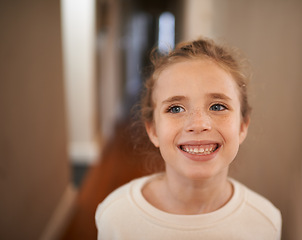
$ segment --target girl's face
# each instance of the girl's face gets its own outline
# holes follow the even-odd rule
[[[145,124],[150,139],[155,146],[159,148],[166,165],[166,169],[167,173],[176,174],[188,178],[197,180],[209,178],[221,175],[226,175],[228,171],[228,167],[235,157],[238,151],[240,145],[244,140],[247,134],[248,124],[241,121],[239,93],[235,81],[232,76],[216,64],[208,60],[189,60],[177,63],[168,67],[160,74],[158,79],[155,84],[153,95],[154,109],[154,122]]]

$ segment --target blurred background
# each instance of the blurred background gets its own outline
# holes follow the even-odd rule
[[[302,239],[302,111],[298,103],[302,101],[302,1],[298,0],[137,0],[2,0],[0,4],[0,178],[0,239],[96,239],[96,229],[94,223],[94,213],[97,205],[111,191],[127,181],[144,174],[140,164],[140,155],[132,151],[128,129],[130,109],[137,101],[139,91],[143,82],[143,69],[148,63],[148,54],[153,46],[159,46],[160,51],[167,51],[167,46],[173,46],[180,41],[194,39],[200,36],[207,36],[240,48],[250,60],[253,70],[253,78],[250,84],[250,100],[253,107],[252,120],[248,136],[231,170],[231,175],[270,200],[281,210],[283,217],[283,239],[288,240]]]

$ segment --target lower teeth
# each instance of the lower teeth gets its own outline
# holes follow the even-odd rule
[[[210,153],[209,151],[205,152],[193,152],[189,151],[191,152],[184,151],[191,154],[200,155],[207,155],[211,153],[213,152],[211,151]]]
[[[183,151],[191,154],[200,155],[207,155],[212,153],[216,150],[209,151],[199,152],[190,151],[186,151],[185,149],[182,149]]]

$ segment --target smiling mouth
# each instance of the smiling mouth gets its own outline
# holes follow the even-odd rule
[[[214,152],[219,148],[219,144],[208,144],[204,145],[180,145],[179,148],[183,151],[190,154],[199,155],[208,155]]]

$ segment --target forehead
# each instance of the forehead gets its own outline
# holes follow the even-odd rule
[[[238,97],[238,88],[236,82],[230,73],[221,67],[216,63],[210,60],[186,60],[179,62],[175,63],[169,66],[160,73],[156,82],[155,81],[154,96],[154,101],[173,95],[196,95],[201,96],[202,94],[219,93],[223,93],[229,95],[233,98]]]

